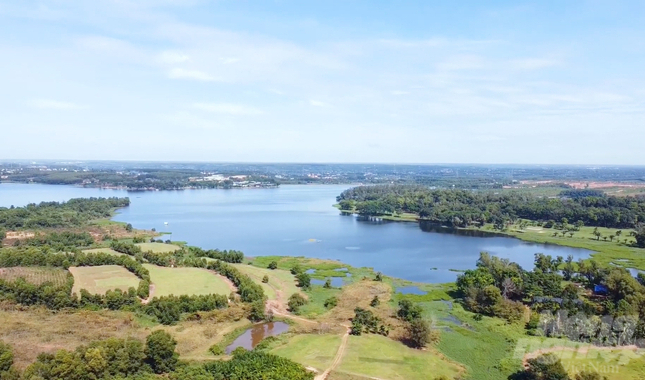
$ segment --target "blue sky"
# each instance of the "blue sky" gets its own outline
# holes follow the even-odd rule
[[[507,1],[198,1],[162,0],[22,1],[0,1],[0,130],[3,142],[0,159],[98,159],[188,161],[463,163],[645,164],[645,1],[551,1],[529,2]]]

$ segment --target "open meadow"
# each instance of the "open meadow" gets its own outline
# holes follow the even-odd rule
[[[271,350],[271,353],[288,358],[306,366],[314,367],[321,372],[330,367],[341,343],[341,336],[336,334],[303,334],[290,337],[284,344]]]
[[[87,253],[104,253],[112,255],[121,256],[125,254],[118,252],[110,248],[94,248],[92,249],[87,249],[82,251],[82,252]]]
[[[182,248],[179,246],[174,244],[170,244],[154,242],[155,243],[140,243],[134,244],[140,247],[143,252],[150,251],[154,253],[165,253],[174,252]]]
[[[93,294],[104,294],[109,290],[119,289],[126,291],[131,287],[137,288],[139,283],[139,278],[121,266],[113,265],[102,265],[104,266],[86,267],[70,267],[69,270],[74,277],[74,283],[73,292],[79,295],[82,288]]]
[[[245,264],[231,264],[243,273],[247,275],[257,283],[261,285],[269,300],[277,300],[281,298],[285,299],[294,293],[299,293],[300,289],[296,285],[295,276],[291,274],[288,270],[280,269],[273,270]],[[263,283],[262,280],[265,275],[269,278],[269,283]]]
[[[37,285],[47,282],[49,282],[56,286],[64,285],[66,283],[69,272],[61,268],[41,267],[10,267],[8,268],[0,268],[0,279],[7,281],[14,281],[19,278],[23,278],[28,282]]]
[[[151,296],[157,297],[171,295],[195,295],[218,294],[228,295],[234,289],[233,284],[229,282],[226,278],[208,270],[199,268],[174,268],[162,267],[150,264],[144,264],[144,267],[150,272],[151,280],[154,290]]]
[[[399,342],[379,335],[363,335],[361,336],[349,336],[348,344],[343,358],[337,371],[347,373],[392,380],[420,380],[431,379],[443,376],[454,378],[464,371],[460,366],[447,360],[434,349],[420,350],[411,349]]]

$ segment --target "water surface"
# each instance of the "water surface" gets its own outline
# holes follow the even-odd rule
[[[242,335],[235,339],[233,343],[226,347],[226,353],[229,354],[237,348],[242,347],[248,350],[252,350],[254,348],[264,339],[270,336],[275,336],[288,331],[289,325],[283,322],[269,322],[254,325],[243,333]]]
[[[248,256],[284,255],[339,260],[350,265],[371,267],[388,275],[416,282],[453,282],[458,274],[449,269],[463,270],[473,268],[481,251],[508,258],[527,268],[532,268],[534,256],[536,252],[565,257],[570,254],[576,259],[589,256],[590,251],[560,246],[529,243],[512,238],[464,232],[454,233],[413,223],[360,221],[354,215],[343,215],[333,206],[336,196],[350,186],[344,185],[313,186],[309,185],[296,185],[267,189],[195,190],[173,191],[131,192],[115,190],[87,189],[67,186],[47,185],[0,184],[0,206],[21,205],[43,201],[60,201],[75,197],[87,197],[130,196],[131,206],[120,211],[113,219],[131,223],[137,228],[171,232],[170,239],[180,241],[204,248],[235,249],[243,251]]]

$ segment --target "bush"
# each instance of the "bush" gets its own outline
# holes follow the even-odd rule
[[[268,268],[269,269],[273,270],[277,269],[278,265],[276,261],[273,261],[269,263]]]
[[[263,283],[267,283],[269,282],[269,278],[268,275],[264,275],[264,276],[262,280]]]
[[[331,297],[327,299],[326,299],[324,303],[324,307],[328,309],[329,309],[333,308],[337,306],[338,300],[336,297]]]
[[[209,352],[216,356],[223,355],[225,352],[223,348],[216,344],[214,345],[213,345],[209,348]]]
[[[296,313],[298,312],[300,307],[306,304],[307,304],[307,300],[301,295],[298,293],[293,293],[289,298],[288,302],[288,306],[290,311]]]
[[[11,347],[7,344],[1,341],[0,342],[0,373],[3,372],[9,371],[13,364],[13,353]]]

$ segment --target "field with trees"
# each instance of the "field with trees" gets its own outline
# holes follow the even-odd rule
[[[113,265],[102,265],[104,266],[81,267],[70,267],[69,271],[74,277],[74,283],[73,292],[79,296],[82,288],[93,294],[106,294],[107,291],[117,289],[127,292],[129,288],[137,288],[140,280],[133,274],[121,266]]]
[[[10,267],[8,268],[0,268],[0,279],[11,282],[22,278],[31,284],[40,285],[46,283],[50,283],[56,286],[64,286],[68,280],[69,272],[63,269],[47,267]]]
[[[153,253],[169,253],[174,252],[182,248],[177,245],[173,244],[169,244],[156,242],[152,242],[150,243],[138,243],[134,245],[138,246],[143,251],[149,251]]]

